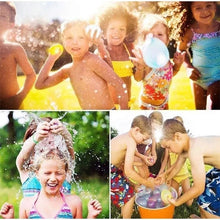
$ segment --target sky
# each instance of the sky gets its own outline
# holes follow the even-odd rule
[[[28,23],[34,21],[44,21],[49,22],[53,19],[58,19],[62,21],[66,20],[70,20],[76,18],[82,18],[87,19],[91,17],[92,15],[97,14],[103,4],[109,1],[99,0],[75,0],[53,1],[49,0],[45,1],[37,0],[39,1],[18,1],[14,1],[16,8],[16,24],[21,24]]]
[[[189,129],[193,136],[219,135],[220,135],[220,112],[217,110],[187,110],[183,111],[177,110],[163,110],[161,112],[164,118],[164,120],[172,118],[176,116],[180,116],[183,118],[184,124],[186,129]],[[127,111],[111,111],[110,114],[110,126],[116,129],[117,129],[118,133],[121,134],[126,132],[129,131],[133,118],[139,115],[144,115],[148,116],[152,111],[137,110],[133,111],[129,110]]]

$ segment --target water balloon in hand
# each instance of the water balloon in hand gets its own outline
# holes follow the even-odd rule
[[[170,58],[169,56],[169,52],[166,45],[159,39],[154,37],[153,36],[152,34],[148,34],[144,43],[142,51],[143,55],[143,58],[146,65],[152,68],[156,68],[154,69],[160,68],[166,65],[168,62]]]

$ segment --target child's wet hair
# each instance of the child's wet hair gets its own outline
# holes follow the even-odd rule
[[[140,37],[143,38],[140,40],[145,40],[146,36],[151,30],[155,25],[160,24],[164,25],[164,27],[166,28],[167,36],[168,40],[169,38],[169,28],[167,22],[161,15],[157,14],[148,14],[144,16],[143,16],[141,20],[142,20],[141,25],[140,33]]]
[[[60,160],[64,163],[65,167],[65,172],[67,172],[69,168],[68,158],[66,157],[65,153],[58,149],[50,149],[46,150],[40,154],[39,154],[36,156],[35,157],[34,162],[32,166],[32,170],[36,172],[37,171],[40,169],[41,165],[44,160],[52,160],[56,159]]]
[[[131,129],[132,128],[138,127],[140,130],[142,134],[147,133],[150,135],[152,134],[151,124],[149,118],[147,118],[147,117],[143,115],[138,115],[140,116],[136,116],[133,120],[131,125]]]
[[[10,22],[13,23],[15,22],[16,10],[14,3],[9,1],[0,1],[0,8],[5,6],[6,7],[7,7],[10,13]]]
[[[163,125],[162,134],[161,140],[171,140],[173,139],[176,132],[182,133],[185,134],[187,133],[187,131],[184,126],[181,122],[175,119],[167,119],[164,123]]]
[[[39,120],[33,119],[29,125],[25,133],[23,140],[25,143],[25,139],[26,140],[33,135],[36,131],[37,127],[39,123]],[[40,121],[44,121],[49,122],[53,119],[50,117],[44,117],[39,119],[41,120]]]
[[[102,10],[101,14],[99,16],[99,22],[98,20],[101,29],[102,29],[104,33],[106,32],[109,22],[111,19],[120,18],[124,18],[126,21],[127,27],[126,25],[127,35],[124,41],[127,42],[132,42],[136,40],[138,29],[138,20],[136,16],[129,11],[129,10],[123,2],[118,2],[120,3],[114,3],[114,5],[109,6]]]

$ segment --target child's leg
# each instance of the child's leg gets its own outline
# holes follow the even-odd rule
[[[184,192],[188,191],[190,188],[190,182],[189,178],[185,178],[187,179],[184,179],[181,183],[183,191]],[[189,200],[186,202],[186,204],[187,206],[191,206],[193,202],[193,199]]]
[[[208,89],[207,94],[208,92],[208,99],[210,99],[210,109],[220,109],[220,81],[218,81],[214,83],[209,86]]]
[[[173,178],[171,181],[171,187],[172,187],[176,190],[178,197],[179,195],[179,183],[177,183]]]
[[[143,178],[147,179],[149,176],[150,175],[148,167],[141,159],[135,156],[134,159],[134,164],[138,170],[138,174]]]
[[[133,209],[135,198],[135,196],[133,196],[125,205],[121,207],[121,212],[122,218],[129,219],[131,218],[133,213]]]
[[[205,90],[200,86],[194,83],[193,82],[194,96],[194,97],[196,109],[206,109],[207,93],[207,91]]]

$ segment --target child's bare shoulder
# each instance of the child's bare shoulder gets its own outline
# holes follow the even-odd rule
[[[9,50],[10,50],[11,53],[14,53],[19,52],[17,53],[24,51],[24,49],[22,45],[18,43],[14,42],[8,42],[4,43],[4,46]]]
[[[72,195],[65,195],[65,199],[68,204],[81,204],[82,203],[80,197],[76,195],[70,194]]]
[[[130,133],[125,133],[120,135],[119,135],[112,139],[112,141],[113,143],[122,144],[128,145],[133,144],[135,144],[135,142],[133,138],[128,134]]]
[[[23,199],[21,200],[20,205],[28,208],[32,208],[31,207],[36,199],[36,197],[37,195],[34,196],[21,198]]]
[[[92,65],[94,66],[98,64],[98,65],[102,63],[104,63],[104,61],[96,54],[89,52],[88,52],[85,57],[86,58],[84,58],[87,63],[87,64]]]

